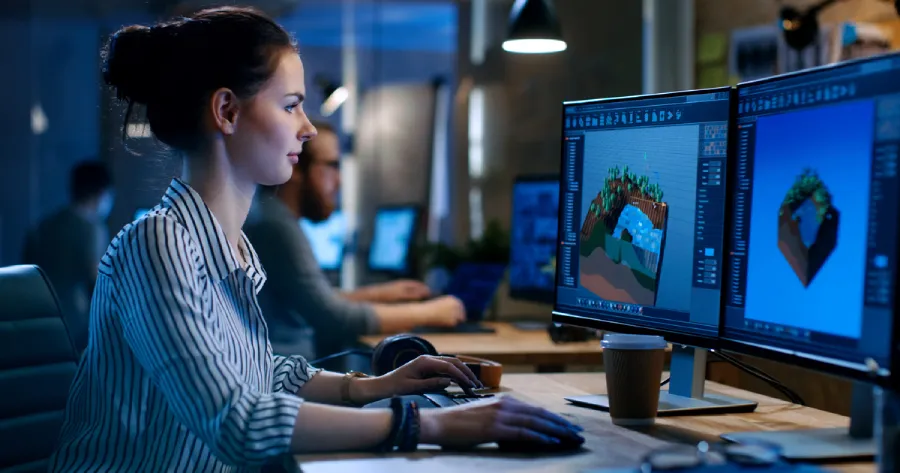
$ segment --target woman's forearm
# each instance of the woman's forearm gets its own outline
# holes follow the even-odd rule
[[[383,302],[381,286],[377,285],[371,285],[358,288],[352,291],[343,291],[341,294],[345,299],[356,302],[380,303]]]
[[[296,454],[314,452],[353,450],[358,451],[370,450],[381,444],[389,436],[393,414],[390,409],[365,409],[331,406],[309,402],[303,404],[300,408],[292,436],[291,451]]]
[[[337,405],[343,404],[341,389],[345,382],[343,374],[333,372],[321,371],[306,382],[297,394],[309,402]],[[391,396],[390,388],[384,382],[382,378],[372,377],[374,378],[353,378],[349,380],[349,394],[351,404],[361,405]]]

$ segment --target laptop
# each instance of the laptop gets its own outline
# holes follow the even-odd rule
[[[469,263],[461,263],[453,273],[444,294],[454,296],[461,300],[465,308],[466,316],[466,321],[454,327],[416,327],[412,333],[494,333],[494,329],[481,324],[485,312],[493,300],[507,269],[506,264],[500,263]]]

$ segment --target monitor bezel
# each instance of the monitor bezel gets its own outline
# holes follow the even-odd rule
[[[377,206],[373,217],[372,236],[366,252],[366,266],[368,271],[373,274],[378,274],[396,277],[409,276],[415,273],[415,251],[418,241],[422,219],[422,206],[415,203],[399,203],[395,204],[387,204]],[[375,239],[378,213],[382,211],[399,210],[406,210],[410,208],[413,212],[413,222],[410,239],[404,263],[404,269],[400,270],[378,267],[372,265],[372,249]]]
[[[546,291],[539,288],[521,289],[512,288],[511,281],[507,281],[508,289],[508,297],[513,300],[549,304],[554,303],[556,289],[555,286],[551,289]],[[510,209],[510,214],[511,228],[516,224],[514,211],[515,205],[515,189],[518,184],[536,182],[556,182],[558,191],[561,192],[560,174],[546,173],[539,174],[526,174],[518,175],[514,178],[512,191],[512,199]],[[510,233],[510,261],[508,266],[512,267],[512,237]],[[557,232],[559,227],[557,213]],[[556,277],[554,273],[554,286],[556,281]]]
[[[638,334],[658,335],[664,337],[668,342],[702,348],[711,349],[720,349],[720,337],[668,330],[626,323],[598,319],[565,312],[558,309],[559,266],[557,266],[552,315],[552,322],[600,330]],[[564,124],[566,107],[574,105],[584,105],[608,103],[625,103],[649,99],[666,98],[728,92],[729,96],[728,137],[729,147],[732,140],[732,123],[736,106],[735,95],[731,86],[718,87],[641,95],[572,101],[562,102],[559,126],[562,138],[565,136]],[[559,176],[565,175],[565,140],[560,138],[560,151]],[[720,336],[722,317],[720,296],[720,308],[718,332]],[[560,206],[558,215],[563,215],[564,199],[560,198]],[[560,177],[560,196],[564,191],[562,177]],[[557,245],[557,261],[559,261],[561,245]],[[726,160],[726,166],[730,165],[730,160]]]
[[[726,335],[725,327],[727,299],[724,293],[721,298],[720,323],[719,329],[721,348],[727,351],[771,360],[864,382],[884,386],[900,387],[900,375],[896,372],[900,364],[900,324],[898,324],[898,299],[896,295],[900,286],[900,277],[894,275],[894,287],[895,295],[892,333],[891,337],[890,376],[876,376],[857,363],[835,358],[830,358],[748,341]],[[737,106],[740,91],[746,88],[855,66],[884,59],[900,59],[900,53],[892,53],[830,64],[740,83],[733,89],[732,108],[733,119],[729,123],[729,141],[728,145],[729,163],[726,178],[728,188],[733,189],[736,182],[737,143],[732,137],[736,136],[738,127]],[[734,221],[734,193],[728,193],[726,198],[725,245],[726,250],[731,247],[733,236],[730,229]],[[723,272],[731,269],[731,260],[723,261]],[[900,255],[900,238],[898,240],[898,255]]]

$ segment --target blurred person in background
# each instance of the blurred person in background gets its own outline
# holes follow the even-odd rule
[[[351,348],[360,335],[383,333],[388,334],[408,331],[417,326],[453,327],[466,319],[462,301],[450,295],[424,301],[431,296],[428,287],[419,281],[401,280],[367,286],[351,292],[343,292],[332,286],[315,258],[310,242],[298,223],[301,217],[316,223],[327,220],[336,209],[340,182],[339,162],[340,148],[335,130],[327,123],[314,122],[319,134],[305,146],[288,182],[278,187],[263,187],[258,194],[244,228],[246,233],[255,246],[270,281],[260,293],[260,302],[270,330],[270,336],[275,353],[300,353],[309,356],[324,356]]]
[[[88,340],[88,323],[91,296],[97,276],[98,264],[110,240],[109,233],[105,223],[113,205],[113,188],[110,173],[106,165],[98,161],[85,161],[75,166],[70,174],[70,204],[44,219],[26,235],[22,257],[24,263],[38,265],[46,272],[58,296],[71,338],[79,353],[84,350]]]

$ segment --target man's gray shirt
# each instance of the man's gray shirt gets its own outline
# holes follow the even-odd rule
[[[267,283],[258,295],[263,315],[269,328],[270,339],[275,353],[288,355],[299,354],[310,359],[343,350],[354,343],[360,335],[378,333],[378,320],[370,304],[353,302],[346,299],[331,284],[317,262],[309,242],[292,213],[269,189],[262,188],[258,193],[244,227],[245,232],[258,254],[267,277]],[[310,337],[314,337],[314,343],[310,343]]]

